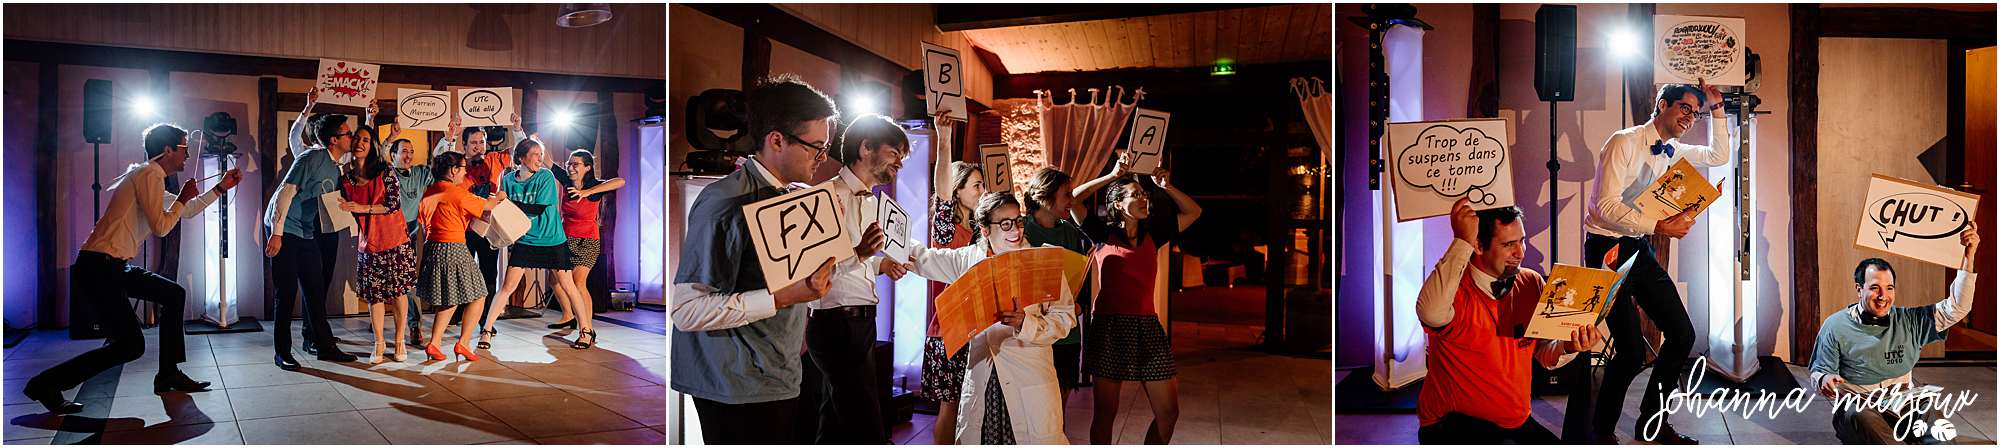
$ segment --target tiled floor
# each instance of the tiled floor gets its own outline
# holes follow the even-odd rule
[[[1774,417],[1761,413],[1745,417],[1741,411],[1732,414],[1711,412],[1698,417],[1685,412],[1672,415],[1669,420],[1677,429],[1705,444],[1839,444],[1830,424],[1832,407],[1828,400],[1816,398],[1805,411],[1784,410]],[[1992,444],[1996,436],[1994,394],[1995,369],[1991,367],[1918,367],[1913,376],[1920,382],[1942,386],[1947,392],[1970,391],[1976,395],[1971,404],[1950,418],[1958,430],[1957,444]],[[1417,417],[1413,414],[1375,415],[1343,415],[1336,418],[1338,439],[1340,444],[1416,444]],[[1565,417],[1566,396],[1550,396],[1531,399],[1531,413],[1534,419],[1558,434]],[[1629,443],[1632,439],[1645,379],[1652,371],[1648,369],[1642,372],[1628,390],[1623,416],[1617,426],[1617,437]],[[1810,374],[1806,367],[1784,364],[1799,384],[1808,384]],[[1343,378],[1352,372],[1343,370],[1335,376]]]
[[[1174,323],[1172,335],[1179,374],[1180,414],[1171,444],[1289,444],[1326,445],[1331,442],[1330,415],[1332,405],[1330,360],[1269,354],[1251,349],[1262,329],[1254,327],[1183,322]],[[1121,393],[1114,444],[1142,444],[1152,414],[1145,395],[1137,383],[1126,383]],[[1085,388],[1072,392],[1065,406],[1065,431],[1072,444],[1088,444],[1093,407],[1091,389]],[[916,413],[911,422],[895,428],[891,440],[898,444],[930,444],[935,416]]]
[[[188,360],[180,368],[194,379],[213,382],[210,392],[153,394],[149,384],[157,368],[156,330],[146,330],[148,355],[94,379],[68,396],[87,405],[83,414],[55,417],[20,394],[28,377],[79,352],[102,344],[101,340],[72,341],[61,331],[39,332],[5,353],[5,444],[92,443],[145,444],[477,444],[505,442],[559,444],[664,444],[665,336],[600,320],[596,325],[600,343],[591,350],[569,349],[573,330],[553,331],[544,327],[560,317],[552,311],[542,318],[501,320],[493,346],[478,362],[428,361],[419,347],[411,347],[408,361],[366,365],[373,338],[366,317],[333,320],[334,334],[350,343],[342,348],[363,358],[357,363],[320,362],[296,352],[305,369],[291,373],[272,366],[271,324],[263,332],[187,336]],[[608,318],[641,323],[661,320],[654,311],[609,312]]]

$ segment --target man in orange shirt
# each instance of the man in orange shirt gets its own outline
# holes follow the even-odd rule
[[[1427,334],[1427,377],[1418,399],[1420,443],[1463,443],[1511,441],[1526,443],[1555,443],[1555,435],[1529,419],[1532,359],[1550,370],[1566,363],[1574,353],[1596,349],[1603,336],[1601,327],[1574,330],[1568,342],[1510,337],[1499,334],[1501,310],[1518,300],[1534,300],[1542,293],[1543,276],[1520,266],[1525,250],[1525,235],[1518,208],[1509,207],[1474,212],[1466,199],[1459,199],[1449,216],[1455,240],[1426,279],[1418,296],[1417,312]]]

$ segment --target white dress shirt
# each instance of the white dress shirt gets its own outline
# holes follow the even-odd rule
[[[772,290],[760,289],[730,294],[719,293],[712,286],[699,283],[677,283],[672,285],[669,296],[672,303],[671,319],[677,329],[688,332],[718,330],[740,327],[761,320],[775,316],[778,312]],[[786,186],[762,166],[755,157],[749,157],[743,164],[743,169],[767,183],[782,188]]]
[[[876,294],[876,279],[879,274],[880,255],[872,255],[868,257],[852,257],[835,264],[828,293],[820,299],[808,303],[809,309],[826,309],[844,306],[875,305],[880,302]],[[863,196],[856,193],[870,192],[870,186],[864,182],[847,167],[842,167],[837,176],[826,183],[836,199],[842,223],[849,235],[853,235],[857,243],[866,227],[863,221],[864,211],[876,205],[872,195]]]
[[[179,220],[195,216],[220,196],[211,190],[184,204],[178,202],[178,195],[166,191],[164,186],[165,172],[156,162],[149,161],[142,164],[135,164],[113,181],[111,200],[102,217],[96,223],[81,250],[97,252],[128,261],[137,255],[138,248],[149,237],[164,236],[173,230]]]
[[[1675,148],[1672,156],[1654,154],[1651,148],[1661,137],[1652,122],[1614,133],[1601,150],[1597,177],[1590,182],[1590,206],[1586,207],[1584,226],[1587,233],[1613,237],[1633,237],[1651,234],[1658,222],[1644,218],[1632,202],[1679,158],[1686,158],[1693,166],[1710,167],[1725,165],[1733,158],[1728,150],[1729,126],[1725,115],[1717,114],[1709,122],[1711,146],[1685,144],[1674,139],[1664,141]]]

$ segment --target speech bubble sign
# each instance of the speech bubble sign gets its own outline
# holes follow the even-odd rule
[[[839,261],[853,256],[851,237],[844,229],[832,190],[824,186],[816,186],[744,206],[743,210],[768,289],[776,291],[810,276],[821,263],[830,258]]]
[[[912,225],[912,218],[893,198],[877,196],[878,210],[875,214],[878,223],[884,232],[886,241],[883,250],[886,255],[900,262],[910,262],[910,253],[913,246],[910,240],[910,229]]]
[[[1474,209],[1481,210],[1514,205],[1507,120],[1499,119],[1468,120],[1398,123],[1390,123],[1389,153],[1395,179],[1394,192],[1399,222],[1448,214],[1453,203],[1460,198],[1469,198]]]
[[[1905,256],[1951,268],[1959,268],[1964,254],[1964,248],[1957,238],[1972,222],[1978,207],[1979,196],[1878,174],[1871,177],[1867,198],[1863,204],[1856,245]]]
[[[927,112],[933,115],[942,108],[949,108],[948,118],[964,121],[968,118],[962,87],[963,70],[959,53],[953,49],[929,43],[924,41],[921,45],[922,58],[925,65]]]
[[[1171,114],[1142,108],[1137,108],[1135,113],[1128,146],[1135,154],[1135,160],[1130,172],[1144,174],[1151,174],[1159,167],[1163,152],[1164,142]]]
[[[452,112],[450,92],[435,90],[398,88],[397,121],[399,127],[405,129],[432,131],[449,131],[447,121],[442,119]]]
[[[462,126],[513,126],[519,124],[513,122],[515,111],[513,88],[475,88],[458,90],[457,94],[456,109]]]
[[[375,95],[379,69],[378,65],[331,59],[320,59],[314,88],[318,91],[318,99],[319,103],[359,107],[366,107]]]
[[[1010,192],[1012,188],[1011,180],[1012,176],[1011,159],[1008,147],[1004,144],[989,144],[980,146],[982,171],[987,178],[988,192]]]
[[[1746,80],[1746,48],[1745,20],[1740,18],[1660,15],[1655,17],[1653,39],[1655,68],[1654,80],[1655,84],[1674,83],[1694,84],[1704,79],[1708,84],[1722,86],[1743,86]]]

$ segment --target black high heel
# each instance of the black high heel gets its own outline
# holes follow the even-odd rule
[[[476,349],[490,349],[491,345],[489,341],[480,341],[476,343]],[[497,328],[489,328],[482,332],[483,335],[492,336],[497,335]]]
[[[576,342],[571,344],[572,348],[581,350],[591,348],[597,341],[597,333],[593,330],[583,330],[578,332],[579,336]],[[590,336],[590,342],[583,342],[583,336]]]

